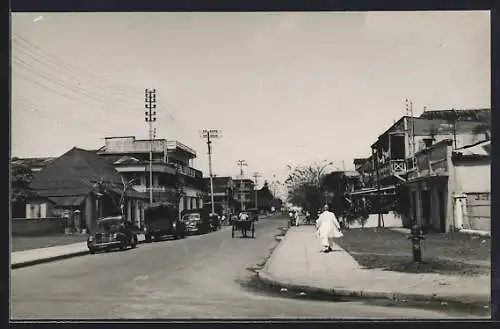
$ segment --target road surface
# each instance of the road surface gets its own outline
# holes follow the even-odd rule
[[[257,239],[231,238],[230,226],[206,235],[189,237],[183,240],[167,241],[139,245],[137,249],[89,255],[13,270],[11,277],[11,319],[114,319],[233,318],[323,318],[443,318],[451,315],[431,310],[370,305],[362,302],[333,302],[288,298],[251,290],[244,286],[256,275],[248,269],[263,261],[277,243],[274,236],[279,233],[278,227],[286,225],[283,218],[267,218],[257,222]]]

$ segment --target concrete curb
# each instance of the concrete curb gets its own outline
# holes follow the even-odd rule
[[[22,262],[15,263],[11,263],[11,269],[16,269],[20,268],[27,267],[44,263],[54,262],[54,261],[72,258],[87,255],[90,253],[88,249],[86,250],[85,250],[74,252],[59,255],[36,259]],[[145,239],[141,240],[137,240],[137,244],[141,244],[146,243]]]
[[[36,259],[22,262],[16,263],[11,264],[11,269],[15,269],[20,268],[27,267],[40,264],[45,263],[71,258],[85,255],[89,254],[89,250],[84,250],[82,251],[65,254],[54,256]]]
[[[286,289],[292,291],[326,295],[333,297],[363,298],[368,299],[387,299],[393,301],[397,301],[434,302],[442,302],[465,305],[475,307],[491,306],[491,296],[473,296],[461,295],[413,294],[375,291],[355,289],[345,288],[326,288],[294,283],[287,280],[280,280],[273,277],[267,271],[269,265],[286,238],[286,232],[285,235],[273,252],[261,270],[257,274],[258,279],[263,283],[269,286]]]
[[[426,302],[430,301],[437,302],[443,302],[466,305],[474,307],[490,305],[491,301],[491,298],[476,296],[471,296],[445,295],[441,296],[437,295],[411,294],[363,290],[340,288],[330,288],[330,289],[318,287],[296,284],[289,282],[281,281],[270,276],[264,269],[258,273],[259,280],[268,285],[293,291],[327,295],[334,297],[367,298],[365,299],[387,299],[393,301],[411,301]]]

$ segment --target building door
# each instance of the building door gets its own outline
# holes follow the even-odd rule
[[[431,195],[429,190],[423,190],[422,192],[421,190],[422,211],[422,226],[426,228],[432,227],[431,226]]]
[[[440,188],[438,191],[438,196],[439,216],[439,220],[440,232],[444,233],[445,231],[446,233],[446,211],[445,192],[444,188]]]
[[[417,192],[413,191],[412,194],[412,210],[411,208],[412,214],[412,221],[411,226],[412,226],[418,223],[417,217],[417,213],[418,197]]]

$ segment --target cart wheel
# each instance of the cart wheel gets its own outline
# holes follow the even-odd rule
[[[255,238],[255,227],[253,223],[252,224],[252,238]]]

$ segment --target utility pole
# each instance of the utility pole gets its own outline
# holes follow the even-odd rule
[[[153,176],[152,172],[153,152],[153,122],[156,122],[156,111],[152,111],[156,108],[156,89],[145,89],[145,107],[148,111],[145,111],[145,120],[148,124],[149,128],[149,142],[150,146],[149,155],[149,180],[150,184],[149,185],[150,203],[153,204]]]
[[[244,178],[243,166],[247,166],[247,164],[245,160],[237,160],[238,164],[240,167],[240,198],[241,210],[242,212],[244,207],[243,196],[243,176]]]
[[[220,130],[214,129],[203,129],[201,132],[201,136],[202,138],[206,138],[207,142],[208,149],[209,165],[209,175],[210,183],[211,207],[212,213],[215,213],[214,195],[213,188],[213,176],[212,172],[211,153],[212,155],[211,147],[211,143],[212,143],[211,139],[217,138],[221,137],[220,132],[221,134]]]
[[[261,177],[259,172],[254,172],[253,176],[254,178],[255,184],[254,182],[255,198],[255,208],[258,208],[258,197],[257,186],[258,182],[257,181],[258,177]]]

